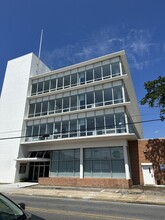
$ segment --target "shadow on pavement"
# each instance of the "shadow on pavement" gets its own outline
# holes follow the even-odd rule
[[[34,220],[47,220],[44,218],[42,218],[38,216],[31,214],[31,219]]]

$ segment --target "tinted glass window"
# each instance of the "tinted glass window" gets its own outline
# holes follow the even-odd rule
[[[43,82],[39,82],[38,85],[38,93],[44,92],[43,91]]]
[[[33,117],[34,115],[35,107],[35,103],[31,104],[30,103],[29,112],[29,117]]]
[[[50,86],[51,90],[57,89],[56,88],[56,79],[52,79],[51,82],[51,88]]]
[[[79,82],[80,84],[84,84],[85,82],[85,71],[81,71],[83,72],[79,72]]]
[[[101,67],[98,67],[94,68],[94,79],[95,81],[101,79]]]
[[[104,65],[102,66],[103,70],[103,77],[105,78],[110,77],[110,65],[108,64],[106,65]]]
[[[77,84],[77,73],[75,73],[71,75],[71,86],[76,86]]]
[[[44,92],[48,92],[49,90],[49,82],[51,81],[48,80],[44,82]]]
[[[32,90],[31,94],[34,95],[37,93],[37,83],[33,84],[32,85]]]
[[[120,69],[119,62],[116,62],[111,64],[112,70],[112,76],[115,76],[120,75]]]
[[[93,81],[93,69],[88,69],[90,70],[86,70],[86,81],[89,82]]]
[[[48,101],[44,101],[42,104],[42,115],[47,115],[48,105]]]
[[[70,75],[66,75],[68,76],[64,76],[64,87],[69,87],[70,85]]]

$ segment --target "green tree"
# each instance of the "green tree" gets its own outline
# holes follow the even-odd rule
[[[146,88],[147,93],[144,98],[140,101],[141,105],[143,105],[148,104],[150,108],[151,107],[158,107],[160,110],[160,116],[161,120],[164,120],[165,118],[165,77],[163,77],[159,76],[158,79],[152,80],[154,81],[149,81],[145,83],[144,84],[145,90]]]

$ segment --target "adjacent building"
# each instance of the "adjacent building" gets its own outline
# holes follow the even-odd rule
[[[1,150],[0,159],[0,182],[10,183],[22,180],[35,181],[39,181],[43,184],[89,186],[118,186],[129,187],[132,182],[132,176],[131,167],[133,163],[130,158],[130,150],[132,155],[133,149],[133,145],[131,151],[129,144],[143,137],[140,114],[132,81],[125,53],[124,50],[116,53],[111,54],[63,68],[51,71],[41,60],[31,53],[8,62],[0,102],[0,146]]]

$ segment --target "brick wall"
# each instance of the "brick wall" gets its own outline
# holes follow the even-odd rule
[[[130,141],[129,144],[129,152],[130,156],[131,170],[130,168],[131,172],[131,176],[133,184],[134,185],[139,185],[140,183],[140,171],[139,160],[139,156],[138,141]]]
[[[82,179],[78,178],[60,177],[42,177],[44,178],[39,178],[39,184],[44,185],[64,186],[81,187],[93,187],[110,188],[130,188],[131,184],[132,186],[132,182],[131,180],[123,179],[117,179],[99,178],[84,178]]]
[[[143,179],[141,163],[152,163],[153,166],[156,183],[161,184],[165,184],[165,171],[161,171],[160,168],[160,164],[165,164],[165,139],[151,139],[147,140],[129,141],[129,148],[131,165],[132,179],[133,184],[136,185],[138,184],[143,185],[144,183]]]

